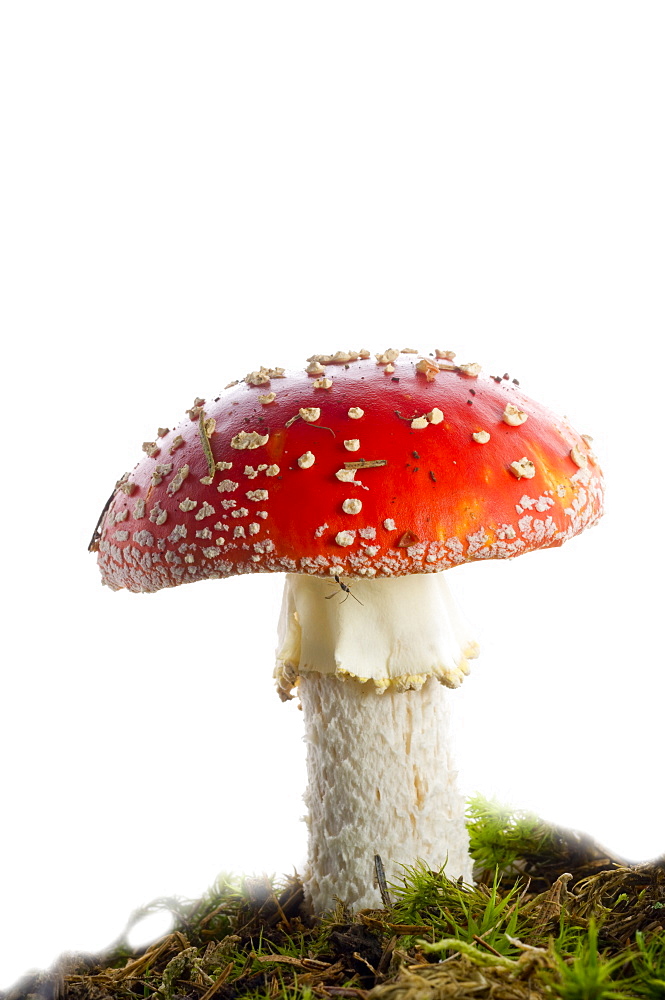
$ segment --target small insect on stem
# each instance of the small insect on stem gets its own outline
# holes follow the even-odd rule
[[[352,593],[351,588],[340,579],[339,575],[335,574],[334,576],[334,580],[339,586],[341,590],[345,595],[341,603],[344,603],[351,595],[360,605],[364,604]],[[325,597],[326,600],[332,599],[335,595],[335,592]]]

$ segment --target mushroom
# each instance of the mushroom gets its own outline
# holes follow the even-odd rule
[[[472,879],[462,800],[449,736],[451,701],[478,650],[450,595],[443,571],[473,560],[511,558],[537,548],[557,546],[597,521],[602,514],[603,480],[588,438],[525,394],[506,376],[484,376],[477,364],[456,365],[450,351],[424,357],[391,349],[370,359],[367,351],[310,357],[301,371],[260,368],[210,401],[197,399],[180,426],[160,434],[137,466],[119,481],[92,539],[105,585],[145,593],[194,581],[252,572],[286,573],[275,674],[279,694],[285,701],[297,693],[303,710],[307,749],[309,850],[306,890],[316,912],[328,910],[337,898],[357,908],[381,904],[373,882],[373,857],[379,853],[389,873],[419,858],[432,865],[446,864],[448,876]]]

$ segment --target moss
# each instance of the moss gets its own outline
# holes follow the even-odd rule
[[[444,868],[435,872],[420,864],[405,867],[400,878],[387,886],[383,909],[348,912],[342,905],[319,920],[310,913],[298,878],[281,881],[221,877],[200,900],[162,899],[137,912],[114,947],[102,955],[63,955],[51,970],[28,976],[0,996],[0,1000],[137,1000],[224,1000],[278,997],[295,1000],[342,996],[359,1000],[441,1000],[458,997],[501,1000],[622,1000],[628,998],[665,999],[665,859],[631,867],[607,855],[587,837],[545,824],[536,817],[476,798],[469,803],[468,823],[477,876],[474,886],[447,879]],[[132,951],[125,936],[136,920],[159,908],[173,914],[173,930],[143,950]]]

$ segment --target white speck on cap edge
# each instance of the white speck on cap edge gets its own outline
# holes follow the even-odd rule
[[[344,547],[352,545],[355,540],[355,531],[344,530],[337,533],[335,540],[337,544]]]
[[[356,498],[348,498],[343,501],[342,508],[345,513],[355,515],[361,511],[363,502]]]

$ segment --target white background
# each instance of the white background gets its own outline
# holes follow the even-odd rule
[[[0,24],[3,331],[3,650],[1,723],[0,986],[67,949],[100,949],[119,933],[133,908],[165,893],[197,896],[221,870],[283,873],[302,866],[304,757],[298,711],[274,695],[271,674],[280,578],[223,580],[142,597],[103,589],[87,543],[114,481],[139,460],[141,442],[183,418],[185,408],[260,365],[300,365],[309,354],[346,348],[439,347],[520,379],[522,387],[592,435],[608,481],[607,514],[601,524],[563,547],[514,561],[460,567],[449,578],[482,643],[482,655],[459,698],[466,719],[460,752],[464,785],[589,832],[626,857],[644,860],[663,851],[662,453],[663,267],[663,36],[660,3],[499,3],[84,2],[6,4]]]

